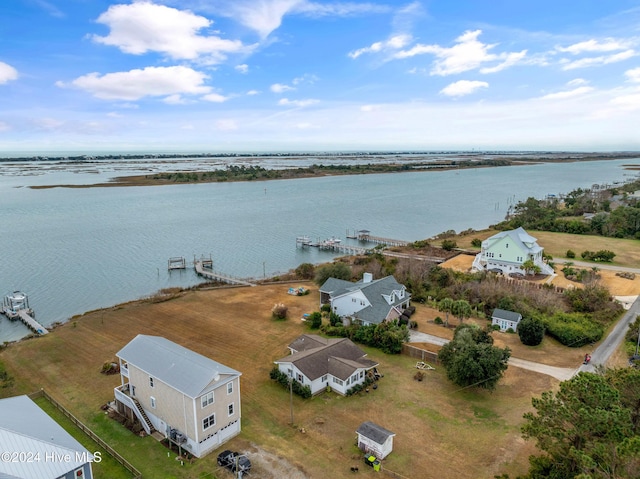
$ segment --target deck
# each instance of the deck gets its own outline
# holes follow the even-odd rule
[[[48,330],[38,322],[24,310],[19,310],[18,315],[19,319],[28,327],[36,333],[40,335],[44,335],[48,333]]]
[[[196,260],[194,263],[194,267],[196,274],[207,279],[232,284],[247,286],[256,286],[256,284],[250,282],[239,278],[237,278],[218,272],[207,266],[211,264],[211,260]]]

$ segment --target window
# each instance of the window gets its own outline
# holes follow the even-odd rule
[[[202,396],[202,408],[203,408],[214,402],[214,395],[213,391],[211,392],[206,394]]]
[[[150,399],[151,408],[156,409],[156,400],[155,398],[151,396]]]
[[[360,378],[363,378],[364,376],[364,371],[360,371]]]
[[[233,382],[231,382],[227,384],[227,394],[229,394],[233,393]]]
[[[213,414],[203,419],[203,430],[205,430],[215,425],[216,424],[215,419],[215,414]]]
[[[297,375],[297,379],[302,385],[304,382],[304,378],[302,374],[298,373]]]
[[[323,377],[322,375],[321,382],[325,382],[327,381],[327,377],[329,376],[325,375]]]
[[[289,377],[292,377],[293,376],[292,371],[292,369],[288,369],[288,373]]]
[[[149,383],[150,387],[152,387],[153,389],[154,385],[154,381],[153,377],[149,377]]]
[[[507,242],[505,245],[505,246],[508,250],[509,245]]]
[[[358,374],[357,373],[355,374],[351,377],[351,383],[355,383],[356,382],[358,378]]]
[[[228,416],[232,416],[234,413],[234,403],[230,403],[228,406]]]
[[[343,385],[343,381],[335,377],[333,378],[333,382],[341,386]]]

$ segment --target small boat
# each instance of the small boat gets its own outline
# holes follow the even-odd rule
[[[31,316],[34,317],[33,311],[30,307],[28,297],[25,293],[18,291],[14,291],[14,292],[5,296],[2,306],[2,312],[8,319],[13,320],[18,319],[20,311],[24,311]]]

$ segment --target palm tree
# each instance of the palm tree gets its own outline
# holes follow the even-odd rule
[[[449,298],[443,298],[438,304],[438,310],[442,312],[445,312],[445,327],[448,327],[448,314],[453,311],[453,307],[454,303],[453,299]]]
[[[472,309],[470,303],[465,300],[458,300],[453,303],[452,312],[459,318],[461,323],[466,319],[470,317],[472,313]]]

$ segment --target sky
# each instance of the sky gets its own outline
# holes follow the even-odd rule
[[[640,0],[538,0],[534,3],[515,0],[330,1],[292,0],[1,0],[0,5],[0,157],[20,152],[186,152],[540,150],[602,151],[640,150]]]

